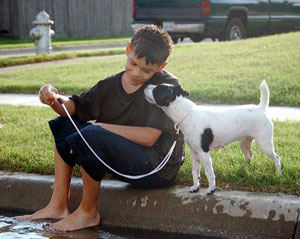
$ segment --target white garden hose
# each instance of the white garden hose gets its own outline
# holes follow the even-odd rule
[[[162,161],[155,169],[148,173],[140,175],[129,175],[121,173],[117,171],[104,162],[95,152],[88,143],[83,136],[73,120],[63,102],[59,97],[58,100],[61,104],[68,117],[80,136],[85,143],[86,145],[98,160],[109,169],[113,172],[120,176],[130,179],[140,179],[151,175],[156,173],[162,169],[165,166],[169,159],[172,154],[177,142],[177,140],[175,140],[173,144],[170,149],[170,150],[166,156]],[[179,129],[177,129],[177,137],[179,133]]]

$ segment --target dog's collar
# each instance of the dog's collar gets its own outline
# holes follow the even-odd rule
[[[179,134],[179,124],[183,122],[193,111],[194,110],[190,110],[183,118],[174,124],[174,128],[175,128],[177,134]]]

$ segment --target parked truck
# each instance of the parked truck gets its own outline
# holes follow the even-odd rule
[[[300,31],[300,0],[133,0],[133,18],[132,27],[134,30],[143,25],[154,24],[169,32],[175,43],[180,39],[188,37],[194,42],[198,42],[205,38],[219,39],[220,41],[231,40],[238,40],[248,37],[293,31]]]

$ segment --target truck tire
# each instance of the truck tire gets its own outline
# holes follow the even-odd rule
[[[169,34],[171,37],[174,44],[177,44],[179,40],[179,37],[172,34]]]
[[[198,34],[192,34],[190,37],[190,39],[194,42],[199,42],[203,40],[204,39],[202,35]]]
[[[245,27],[242,21],[238,18],[231,18],[226,26],[225,30],[221,35],[219,39],[220,41],[224,41],[239,40],[246,38],[246,34]]]

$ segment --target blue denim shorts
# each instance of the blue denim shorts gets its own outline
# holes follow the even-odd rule
[[[121,136],[120,136],[98,126],[87,122],[80,122],[74,118],[73,118],[81,133],[94,151],[104,162],[117,171],[129,175],[138,175],[145,174],[153,170],[155,167],[151,162],[147,154],[147,148],[134,143]],[[68,118],[62,117],[61,116],[49,121],[49,123],[56,145],[57,150],[61,157],[69,166],[74,167],[76,164],[82,167],[94,180],[99,181],[108,173],[114,175],[119,179],[133,184],[147,188],[154,188],[167,187],[173,184],[174,182],[159,177],[157,173],[138,180],[131,180],[117,175],[110,170],[98,160],[86,145]]]

